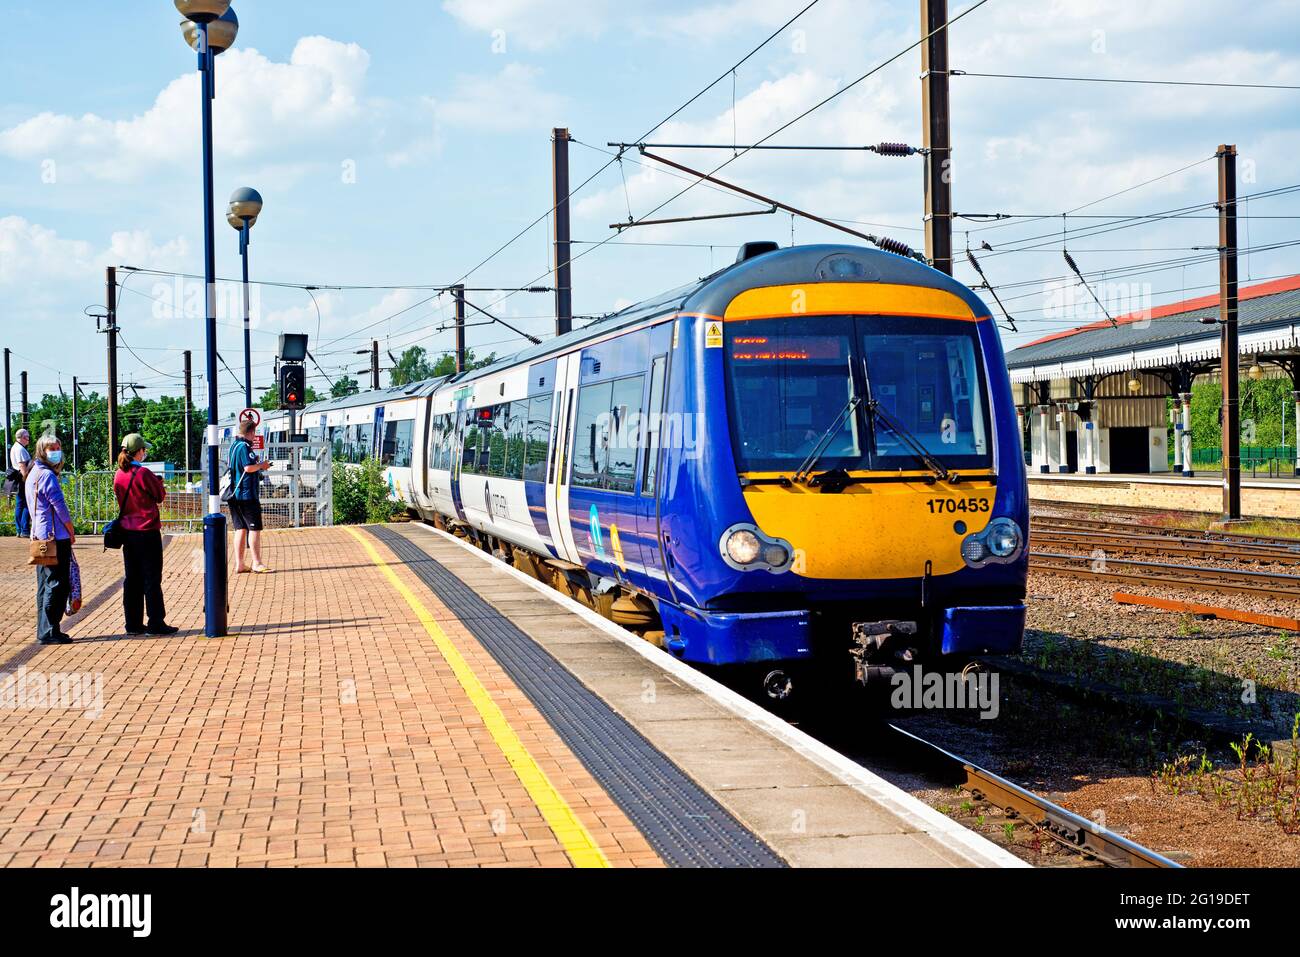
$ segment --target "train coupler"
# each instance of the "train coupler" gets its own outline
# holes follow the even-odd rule
[[[872,622],[854,622],[852,628],[853,646],[850,651],[854,664],[855,679],[864,686],[875,683],[893,673],[893,668],[884,662],[891,661],[911,663],[919,654],[914,642],[919,630],[917,621],[883,620]]]

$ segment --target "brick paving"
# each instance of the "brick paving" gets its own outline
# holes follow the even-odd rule
[[[0,866],[569,866],[570,861],[416,615],[345,529],[268,531],[266,556],[277,574],[232,576],[229,637],[209,641],[202,633],[202,561],[200,536],[175,536],[166,550],[165,593],[177,636],[129,638],[121,634],[120,557],[90,537],[76,547],[89,607],[64,623],[77,644],[40,648],[34,640],[34,571],[25,566],[24,542],[0,541],[0,673],[24,673],[29,691],[41,677],[57,673],[88,676],[86,691],[102,681],[102,714],[91,694],[74,707],[0,709]],[[446,631],[543,772],[615,866],[661,866],[656,853],[492,658],[420,581],[375,540],[372,544]]]

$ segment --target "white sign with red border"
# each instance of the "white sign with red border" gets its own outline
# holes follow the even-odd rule
[[[255,408],[246,408],[239,414],[238,419],[241,423],[247,421],[252,421],[255,426],[260,426],[261,422],[261,415],[259,410]],[[254,434],[250,440],[250,447],[256,451],[263,451],[265,448],[265,438],[260,434]]]

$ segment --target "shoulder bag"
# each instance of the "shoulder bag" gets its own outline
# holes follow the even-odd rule
[[[123,530],[120,524],[123,515],[124,505],[128,501],[136,479],[142,466],[133,466],[133,472],[127,490],[119,507],[119,514],[117,518],[106,524],[103,530],[104,549],[119,549],[123,546],[124,540]]]

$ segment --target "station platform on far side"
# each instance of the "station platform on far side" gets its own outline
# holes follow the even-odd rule
[[[230,635],[210,640],[203,635],[201,539],[175,536],[165,550],[165,589],[175,637],[127,637],[122,633],[120,559],[94,539],[77,544],[87,606],[65,624],[75,644],[45,647],[34,644],[34,574],[22,564],[24,542],[0,541],[0,866],[1020,866],[1016,858],[691,668],[500,562],[426,525],[268,531],[267,556],[275,574],[231,576]]]
[[[1197,471],[1190,476],[1174,473],[1131,474],[1111,473],[1027,473],[1031,502],[1057,502],[1065,504],[1151,508],[1193,512],[1216,513],[1222,510],[1224,477],[1220,471]],[[1246,470],[1242,472],[1241,497],[1243,514],[1254,517],[1293,518],[1300,517],[1300,478],[1286,475],[1274,477],[1253,476]]]

